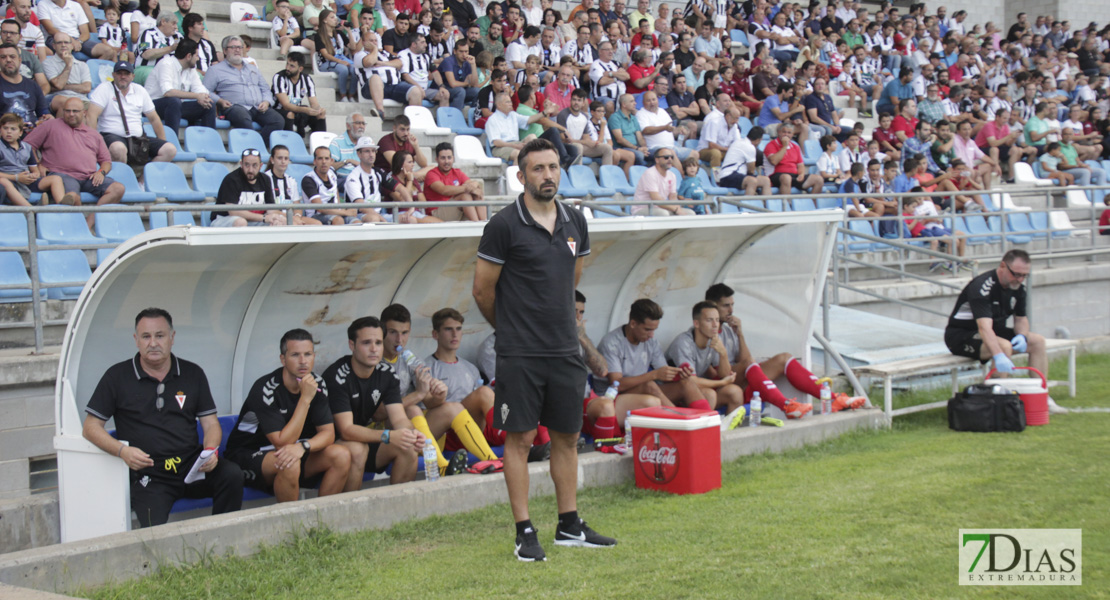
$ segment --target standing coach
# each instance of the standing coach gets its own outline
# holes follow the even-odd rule
[[[585,218],[580,212],[554,200],[560,180],[559,154],[550,142],[540,139],[526,143],[517,156],[524,191],[512,207],[507,207],[489,219],[479,245],[473,295],[484,317],[496,329],[496,374],[494,427],[507,431],[504,455],[504,473],[517,532],[514,556],[523,562],[542,561],[546,558],[528,514],[529,473],[526,460],[539,424],[548,427],[551,437],[550,471],[556,490],[558,521],[554,544],[561,546],[604,547],[616,545],[616,540],[597,534],[578,517],[576,502],[577,472],[577,438],[582,426],[581,395],[588,375],[580,354],[576,331],[575,290],[590,246]]]

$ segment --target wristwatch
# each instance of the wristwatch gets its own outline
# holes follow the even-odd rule
[[[310,452],[311,445],[309,440],[301,440],[300,443],[304,449],[306,453]]]

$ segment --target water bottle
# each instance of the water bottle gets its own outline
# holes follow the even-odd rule
[[[399,356],[400,355],[405,362],[410,368],[415,369],[423,365],[422,361],[411,351],[406,349],[400,345],[396,345],[395,350]]]
[[[633,441],[630,420],[630,411],[626,412],[625,430],[624,445],[630,450],[632,449]]]
[[[423,451],[423,456],[424,460],[426,481],[433,482],[438,481],[439,475],[439,470],[435,442],[430,439],[426,439]]]
[[[619,391],[619,381],[614,381],[608,388],[605,393],[604,396],[610,400],[615,400],[618,395]]]
[[[749,422],[751,427],[758,427],[761,423],[762,401],[759,392],[754,392],[750,404],[750,418]]]
[[[820,391],[821,411],[822,414],[830,414],[831,412],[832,395],[829,383],[827,381],[822,383]]]

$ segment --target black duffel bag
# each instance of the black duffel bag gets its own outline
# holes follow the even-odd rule
[[[969,386],[949,400],[947,408],[949,428],[956,431],[989,432],[1007,431],[1022,432],[1026,427],[1026,418],[1023,404],[1019,396],[999,386],[983,385],[978,384]]]

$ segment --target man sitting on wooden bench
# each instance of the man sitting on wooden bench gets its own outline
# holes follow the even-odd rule
[[[973,278],[961,292],[948,322],[944,337],[946,345],[953,354],[979,360],[983,363],[993,359],[995,370],[1006,375],[1015,371],[1011,358],[1014,353],[1028,352],[1029,365],[1047,376],[1048,368],[1045,337],[1030,331],[1026,304],[1027,298],[1025,286],[1031,271],[1031,259],[1026,251],[1016,250],[1007,251],[998,267]],[[1051,413],[1066,413],[1067,409],[1060,407],[1050,398],[1049,403]],[[1011,315],[1013,319],[1012,327],[1006,326]]]

